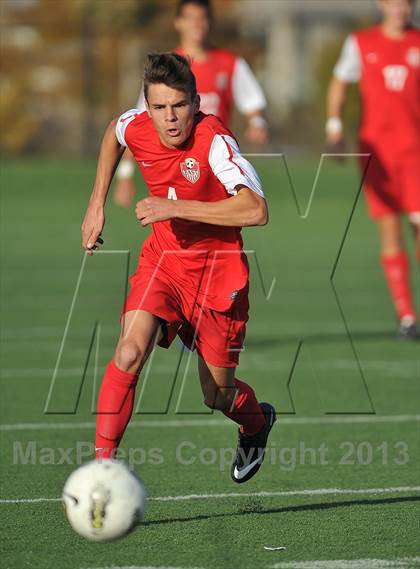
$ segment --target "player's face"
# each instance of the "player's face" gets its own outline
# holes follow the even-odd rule
[[[401,28],[402,29],[406,27],[410,20],[412,12],[412,2],[409,0],[380,0],[378,3],[381,10],[383,14],[384,19]]]
[[[203,45],[206,41],[210,30],[210,21],[206,9],[202,6],[193,3],[184,5],[180,14],[175,21],[175,28],[180,35],[181,43],[185,42]]]
[[[187,140],[191,133],[194,123],[194,119],[199,109],[199,96],[192,102],[189,95],[182,91],[169,87],[164,84],[151,84],[148,89],[148,93],[147,110],[159,135],[161,142],[169,148],[176,148],[180,146]]]

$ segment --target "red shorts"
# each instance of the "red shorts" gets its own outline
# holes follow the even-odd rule
[[[162,328],[164,335],[159,343],[161,347],[168,348],[174,339],[178,335],[186,347],[192,350],[196,349],[199,354],[206,362],[217,367],[236,367],[239,362],[239,355],[242,350],[246,332],[246,323],[248,319],[248,286],[242,289],[227,312],[218,312],[199,305],[194,295],[185,290],[181,290],[165,273],[138,266],[136,272],[129,277],[130,289],[125,302],[123,313],[140,309],[148,312],[163,320],[165,324]]]
[[[378,153],[372,152],[368,145],[361,144],[361,152],[372,154],[368,165],[368,158],[362,156],[359,163],[363,173],[367,169],[364,181],[364,190],[370,215],[375,219],[391,214],[399,213],[412,214],[420,212],[420,161],[419,157],[396,158],[392,160],[382,158]]]

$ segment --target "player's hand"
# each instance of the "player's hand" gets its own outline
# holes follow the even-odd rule
[[[326,140],[325,153],[333,155],[332,158],[338,162],[344,162],[346,159],[346,143],[344,138],[341,133],[328,135]]]
[[[155,222],[168,220],[176,217],[176,202],[173,200],[156,197],[148,197],[137,202],[135,211],[137,219],[139,220],[143,227]]]
[[[132,200],[135,193],[135,186],[132,178],[130,177],[119,179],[116,186],[114,191],[113,198],[114,203],[121,207],[128,208],[131,206]]]
[[[94,251],[98,249],[98,245],[104,244],[101,235],[105,221],[103,206],[92,203],[89,205],[84,218],[81,230],[82,230],[82,246],[88,255],[92,255]]]
[[[255,126],[249,125],[245,132],[245,138],[250,142],[256,144],[262,145],[267,143],[269,139],[269,133],[266,127]]]

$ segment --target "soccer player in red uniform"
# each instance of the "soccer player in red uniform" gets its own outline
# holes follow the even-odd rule
[[[82,228],[83,247],[90,254],[102,243],[101,234],[104,224],[104,204],[114,171],[126,147],[130,149],[150,191],[150,196],[137,202],[136,215],[142,226],[152,225],[152,232],[142,246],[137,270],[130,278],[131,288],[123,309],[121,335],[114,355],[106,370],[99,394],[96,436],[97,458],[111,457],[117,448],[132,414],[134,395],[139,373],[154,346],[168,347],[177,334],[188,348],[198,350],[199,376],[206,406],[219,410],[240,425],[237,452],[231,474],[234,482],[243,483],[255,474],[263,461],[268,435],[276,419],[275,409],[268,403],[259,403],[252,388],[235,376],[248,318],[248,263],[242,248],[241,227],[267,224],[267,208],[259,178],[252,166],[241,155],[236,141],[230,132],[216,117],[200,113],[195,78],[186,59],[177,54],[150,54],[146,63],[144,81],[146,113],[133,108],[111,123],[104,136],[99,156],[96,179]]]
[[[210,0],[180,0],[177,6],[175,28],[179,35],[180,43],[175,52],[191,59],[191,67],[195,76],[201,103],[200,109],[207,114],[213,114],[219,117],[228,128],[234,104],[246,118],[247,124],[244,136],[248,141],[259,144],[265,143],[268,138],[267,124],[263,115],[267,103],[260,86],[246,61],[227,50],[210,47],[208,43],[212,20],[212,12]],[[127,152],[117,172],[117,183],[114,194],[114,201],[125,208],[130,206],[135,190],[132,178],[134,171],[134,163]],[[146,109],[142,90],[136,108],[142,110]]]
[[[409,261],[402,237],[401,215],[406,214],[410,220],[416,240],[417,259],[420,263],[420,31],[409,25],[413,3],[409,0],[380,0],[378,4],[383,14],[382,24],[350,35],[345,42],[341,56],[335,68],[328,96],[327,144],[331,147],[339,147],[343,140],[343,134],[341,117],[346,98],[348,82],[359,82],[362,107],[362,117],[359,135],[359,146],[360,152],[371,156],[364,185],[365,193],[371,217],[378,223],[381,246],[381,262],[400,323],[399,334],[402,338],[416,339],[420,337],[410,285]],[[361,158],[360,163],[363,172],[366,168],[368,158]]]

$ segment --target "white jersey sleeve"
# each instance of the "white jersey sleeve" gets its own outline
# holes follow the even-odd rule
[[[243,185],[249,188],[261,197],[264,197],[263,189],[258,175],[253,167],[241,154],[236,140],[232,136],[216,134],[213,139],[209,154],[209,164],[213,172],[218,179],[224,186],[229,194],[233,195],[237,195],[236,186]]]
[[[141,114],[142,111],[136,108],[135,109],[131,109],[122,114],[119,118],[116,124],[115,131],[116,136],[118,141],[122,146],[127,147],[127,144],[125,140],[125,131],[129,123],[139,114]]]
[[[356,39],[354,35],[349,35],[344,43],[340,57],[334,69],[334,76],[339,79],[345,82],[357,82],[361,79],[362,63],[359,47]]]
[[[263,110],[267,105],[265,96],[255,76],[246,61],[242,58],[237,58],[234,67],[232,79],[232,91],[234,101],[239,111],[244,114],[247,114]]]

